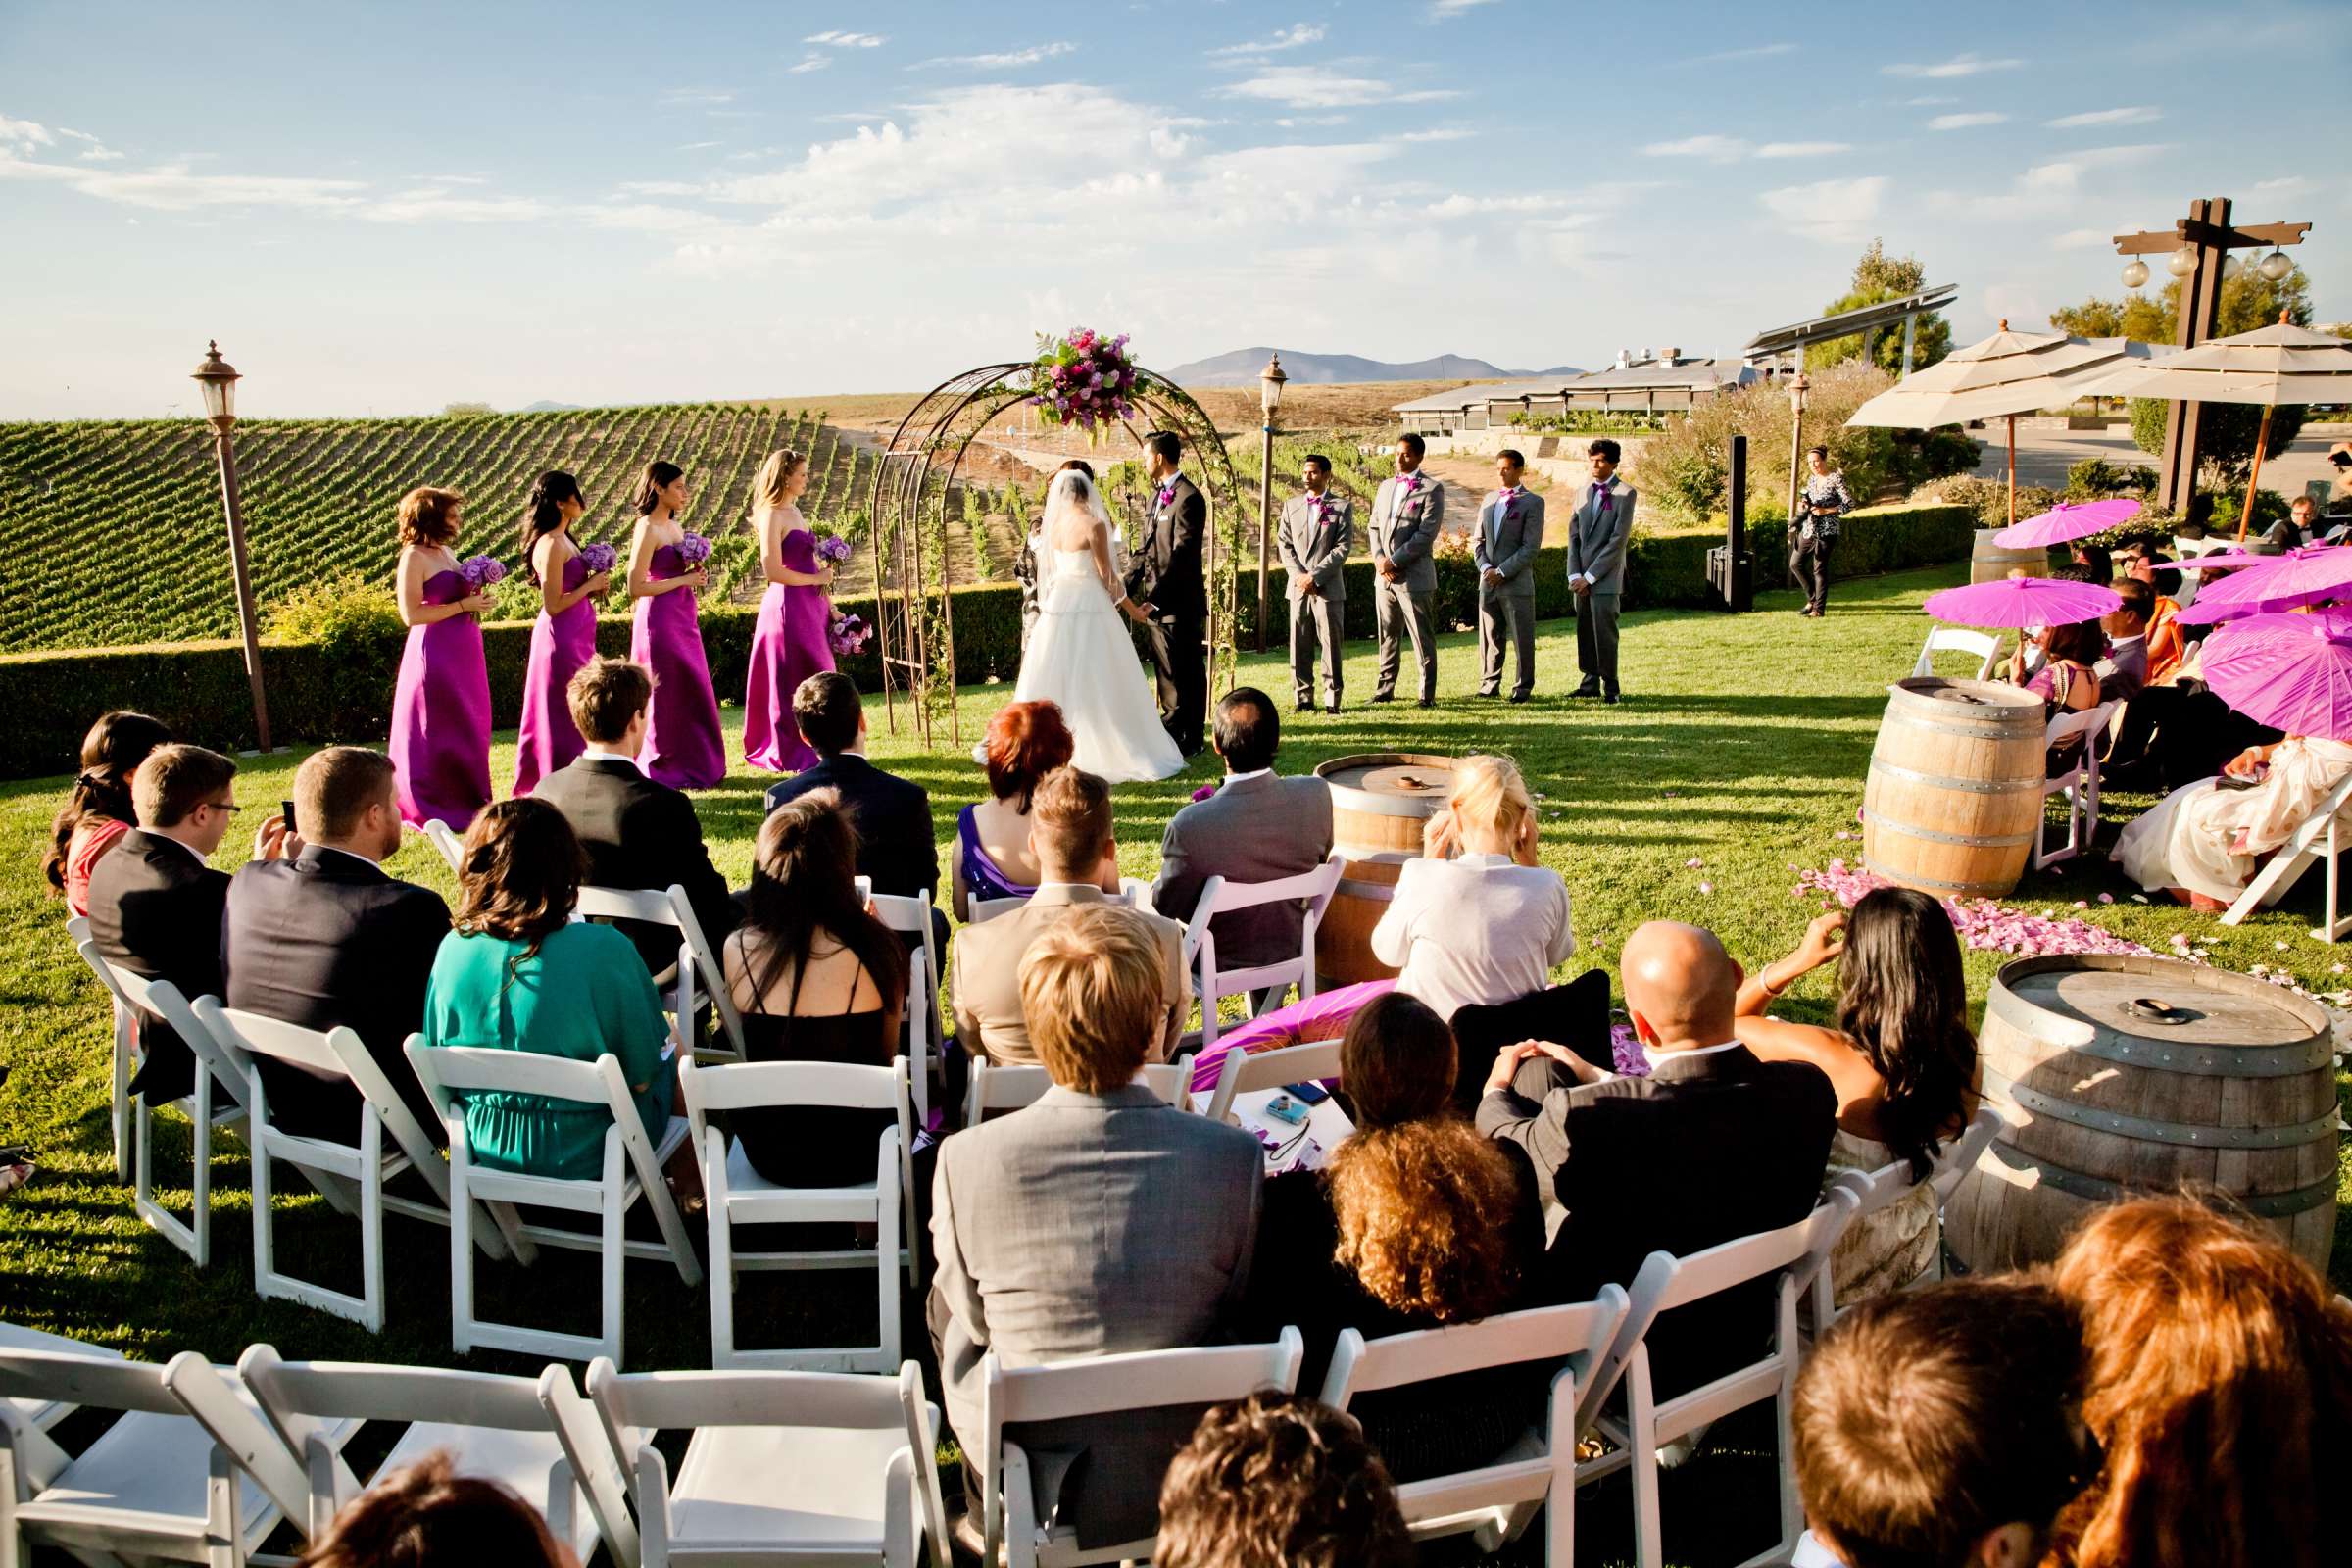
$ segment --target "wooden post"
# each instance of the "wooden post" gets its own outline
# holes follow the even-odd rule
[[[2015,423],[2016,416],[2012,414],[2006,417],[2007,435],[2007,512],[2008,525],[2014,526],[2017,520],[2016,510],[2016,467]]]
[[[2200,405],[2192,400],[2172,402],[2167,415],[2166,439],[2159,470],[2158,502],[2185,518],[2194,491],[2197,465]],[[2197,267],[2181,281],[2176,337],[2177,346],[2185,350],[2205,342],[2217,327],[2225,250],[2203,238],[2192,240]],[[2231,206],[2230,199],[2208,199],[2191,202],[2191,223],[2226,228],[2230,225]]]
[[[231,556],[232,575],[237,601],[240,630],[257,732],[257,746],[264,755],[272,749],[258,639],[257,615],[250,574],[247,545],[241,513],[241,498],[234,463],[232,439],[228,428],[215,425],[216,447]]]
[[[2246,538],[2259,488],[2259,477],[2268,437],[2268,432],[2274,406],[2266,404],[2262,412],[2246,498],[2241,513],[2237,541],[2242,544]]]

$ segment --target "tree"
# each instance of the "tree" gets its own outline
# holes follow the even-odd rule
[[[2199,483],[2207,489],[2240,489],[2248,482],[2256,439],[2261,427],[2262,409],[2256,405],[2209,402],[2200,404],[2198,428]],[[2173,406],[2170,400],[2135,398],[2130,402],[2133,441],[2143,452],[2162,454],[2169,412]],[[2307,410],[2304,405],[2279,405],[2272,414],[2264,458],[2267,464],[2291,443],[2304,423]]]
[[[497,412],[489,403],[476,401],[460,401],[448,403],[444,408],[443,417],[472,417],[492,416]]]
[[[1911,255],[1893,259],[1885,253],[1883,239],[1874,238],[1855,266],[1848,292],[1825,306],[1823,314],[1832,315],[1902,298],[1926,288],[1924,265]],[[1819,368],[1860,358],[1867,344],[1872,362],[1892,374],[1901,374],[1903,356],[1899,326],[1868,335],[1856,334],[1831,341],[1807,352],[1808,368]],[[1911,368],[1915,369],[1936,363],[1950,351],[1950,324],[1937,313],[1927,313],[1917,319]]]
[[[2077,336],[2123,336],[2135,341],[2170,344],[2177,341],[2180,279],[2169,279],[2156,301],[2136,292],[2123,300],[2105,300],[2094,296],[2076,306],[2064,307],[2050,314],[2051,326]],[[2246,264],[2237,275],[2223,283],[2216,336],[2229,336],[2278,322],[2282,309],[2292,323],[2309,327],[2313,319],[2308,277],[2298,267],[2277,283],[2263,277],[2255,267]]]

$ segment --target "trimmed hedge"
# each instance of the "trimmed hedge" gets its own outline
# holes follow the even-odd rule
[[[151,713],[183,738],[233,753],[256,745],[240,643],[215,641],[0,656],[0,710],[11,715],[14,744],[0,759],[0,778],[69,773],[77,765],[80,739],[99,712],[123,707]],[[386,738],[402,638],[386,635],[379,645],[327,652],[321,644],[264,642],[263,665],[275,741],[381,742]],[[1968,558],[1977,520],[1966,506],[1933,505],[1865,509],[1846,518],[1834,567],[1846,577]],[[956,588],[954,600],[958,682],[1012,677],[1019,664],[1020,612],[1017,584]],[[1721,533],[1638,533],[1629,550],[1628,609],[1706,606],[1705,552],[1723,540]],[[748,606],[706,607],[700,622],[715,690],[732,702],[745,687],[756,611]],[[516,724],[531,624],[508,621],[484,627],[494,724]],[[1477,575],[1468,556],[1439,560],[1436,616],[1446,629],[1475,624]],[[1551,619],[1572,613],[1564,547],[1539,553],[1538,615]],[[1371,563],[1348,563],[1348,633],[1365,639],[1375,634]],[[1749,530],[1762,583],[1779,582],[1786,530],[1767,522]],[[632,629],[626,616],[599,619],[599,650],[625,656]],[[880,688],[880,660],[871,650],[841,666],[866,692]],[[1239,641],[1254,643],[1253,574],[1243,585]],[[836,607],[873,621],[872,600],[841,600]],[[1280,573],[1270,580],[1273,607],[1282,605]]]

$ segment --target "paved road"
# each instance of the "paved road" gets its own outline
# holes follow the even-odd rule
[[[2020,430],[2017,440],[2018,482],[2063,489],[2068,466],[2096,456],[2118,466],[2153,466],[2150,456],[2136,449],[2127,425],[2114,425],[2100,431]],[[2341,424],[2307,425],[2288,448],[2264,463],[2262,485],[2292,499],[2310,481],[2333,479],[2333,469],[2325,457],[2328,447],[2352,435],[2352,428]],[[2003,478],[2007,468],[2003,427],[1996,421],[1988,421],[1984,431],[1975,432],[1984,442],[1977,473],[1986,478]]]

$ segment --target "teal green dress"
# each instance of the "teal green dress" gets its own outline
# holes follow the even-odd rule
[[[617,1058],[635,1095],[638,1113],[657,1145],[669,1121],[673,1076],[662,1054],[669,1032],[660,998],[634,946],[619,930],[606,925],[573,922],[549,935],[536,956],[524,958],[525,943],[454,932],[442,941],[429,978],[421,1032],[428,1046],[526,1051],[588,1061],[609,1053]],[[601,1179],[605,1134],[613,1122],[609,1109],[535,1095],[494,1092],[466,1096],[465,1123],[471,1156],[489,1168],[569,1179]]]

